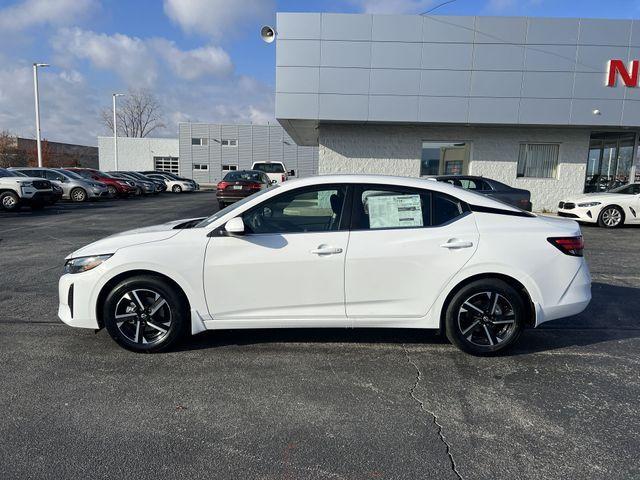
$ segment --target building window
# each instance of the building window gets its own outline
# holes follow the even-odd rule
[[[558,158],[559,154],[559,144],[520,144],[517,171],[517,177],[554,178],[556,178]]]
[[[209,165],[207,164],[194,164],[193,166],[193,170],[206,171],[210,170],[209,169]]]
[[[208,144],[208,139],[206,138],[192,138],[192,145],[199,146],[207,146]]]
[[[236,165],[224,165],[224,163],[221,167],[223,172],[232,171],[238,170]]]
[[[221,145],[227,147],[237,147],[237,139],[222,139],[221,141]]]
[[[163,171],[178,174],[179,172],[179,161],[177,157],[154,157],[154,169],[157,171]]]
[[[420,176],[438,175],[440,174],[451,175],[462,174],[466,173],[469,156],[470,144],[463,142],[423,142],[422,147]]]

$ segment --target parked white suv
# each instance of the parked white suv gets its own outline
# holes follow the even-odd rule
[[[10,211],[17,210],[22,205],[28,205],[35,209],[43,208],[47,204],[51,203],[54,196],[54,192],[51,183],[47,180],[39,178],[23,176],[0,167],[0,205],[2,209]]]
[[[288,180],[289,175],[294,176],[296,172],[292,171],[287,173],[284,163],[280,162],[262,161],[253,163],[251,170],[257,170],[265,173],[269,178],[272,184],[279,184],[287,180]]]

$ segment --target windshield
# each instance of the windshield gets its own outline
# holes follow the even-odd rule
[[[83,170],[78,170],[80,171],[71,171],[71,172],[80,176],[87,179],[92,179],[91,172]]]
[[[74,172],[62,169],[55,169],[55,171],[60,173],[65,176],[70,178],[84,180],[84,178],[76,173]]]
[[[267,173],[284,173],[285,171],[283,165],[278,163],[256,163],[253,167],[254,170],[258,170]]]
[[[262,190],[224,208],[220,210],[211,216],[203,220],[194,227],[196,228],[205,227],[211,224],[223,216],[240,207],[249,201],[253,200],[258,197],[266,193],[272,192],[274,188],[278,188],[280,186],[278,184],[272,188]]]
[[[227,173],[223,179],[225,181],[246,181],[261,182],[263,173],[255,171],[232,171]]]
[[[3,168],[0,168],[0,177],[11,177],[20,176],[15,174],[18,172],[16,172],[7,170]]]
[[[628,194],[632,195],[635,194],[640,194],[640,183],[635,183],[637,184],[631,184],[625,185],[612,189],[607,192],[611,193]]]

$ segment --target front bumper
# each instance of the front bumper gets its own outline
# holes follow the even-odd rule
[[[591,223],[596,223],[598,218],[599,210],[599,206],[593,207],[577,207],[570,209],[559,208],[557,213],[560,217],[573,219],[577,221]]]
[[[95,329],[99,328],[95,307],[93,300],[93,286],[97,285],[101,268],[98,267],[90,271],[76,274],[65,274],[61,276],[58,287],[59,295],[58,317],[66,324],[73,327]]]
[[[93,187],[87,191],[89,198],[94,199],[105,198],[109,198],[110,196],[108,189],[109,188],[95,188]]]

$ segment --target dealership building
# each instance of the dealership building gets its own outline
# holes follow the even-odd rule
[[[584,192],[605,190],[636,179],[638,132],[640,128],[640,92],[637,87],[640,52],[640,21],[595,19],[282,13],[277,15],[276,68],[276,117],[295,144],[319,148],[318,173],[378,173],[412,176],[443,174],[469,174],[486,176],[531,191],[534,210],[554,210],[561,198]]]
[[[280,125],[189,123],[180,123],[178,139],[157,138],[140,138],[118,137],[118,169],[138,171],[155,170],[167,171],[188,178],[192,178],[203,184],[219,182],[228,171],[251,168],[254,161],[279,161],[284,163],[288,172],[293,171],[296,178],[317,174],[318,168],[318,146],[299,146]],[[115,170],[114,137],[98,137],[100,169],[106,171]]]

